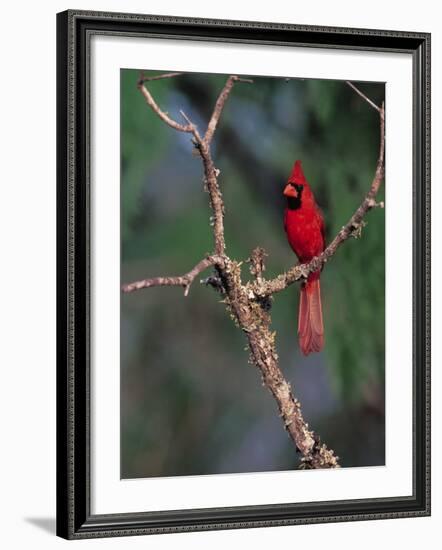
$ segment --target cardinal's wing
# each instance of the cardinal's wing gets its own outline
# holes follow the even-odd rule
[[[325,228],[324,217],[322,211],[319,207],[317,207],[318,213],[318,219],[320,231],[322,236],[323,244],[323,251],[326,247],[326,241]]]

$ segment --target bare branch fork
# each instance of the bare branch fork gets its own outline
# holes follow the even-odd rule
[[[275,398],[283,423],[297,450],[302,454],[301,468],[339,468],[338,458],[309,427],[303,417],[299,401],[294,397],[291,386],[285,379],[279,366],[275,343],[275,333],[270,330],[271,322],[270,312],[272,296],[295,282],[306,278],[309,273],[322,267],[349,237],[359,235],[364,224],[363,220],[368,211],[377,206],[383,207],[383,203],[377,203],[375,199],[384,175],[384,152],[385,148],[384,127],[385,122],[384,105],[378,107],[351,82],[346,83],[380,114],[380,149],[375,174],[370,187],[361,204],[321,255],[306,264],[297,265],[272,280],[264,278],[266,252],[258,247],[253,251],[249,260],[253,280],[244,284],[241,277],[241,263],[231,259],[225,252],[224,225],[224,202],[218,182],[219,173],[212,159],[210,146],[226,102],[235,84],[241,82],[253,82],[234,75],[229,77],[216,102],[204,136],[200,135],[199,131],[186,114],[180,111],[185,124],[175,121],[157,105],[146,85],[149,81],[177,76],[181,73],[167,73],[153,77],[140,76],[138,87],[150,108],[168,125],[175,130],[191,134],[193,143],[202,160],[205,184],[209,195],[213,216],[214,253],[203,259],[187,273],[179,276],[150,278],[124,285],[123,292],[130,292],[154,286],[182,286],[186,296],[195,277],[210,267],[215,268],[215,274],[201,281],[214,287],[223,294],[223,300],[232,318],[246,335],[250,352],[250,362],[259,369],[263,383]]]
[[[122,287],[123,292],[128,293],[145,288],[148,288],[154,286],[182,286],[184,289],[184,295],[187,296],[191,285],[196,276],[211,266],[222,265],[224,260],[219,256],[209,256],[199,262],[189,272],[184,275],[171,277],[159,277],[146,279],[127,284]]]

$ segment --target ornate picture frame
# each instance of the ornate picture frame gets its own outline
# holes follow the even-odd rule
[[[199,19],[69,10],[57,15],[57,318],[57,535],[69,539],[163,533],[198,530],[222,529],[423,516],[430,514],[430,34],[422,33]],[[276,48],[304,48],[359,52],[379,52],[391,55],[407,55],[412,57],[413,215],[409,222],[413,227],[412,305],[413,313],[412,392],[412,472],[412,494],[367,498],[178,509],[139,510],[135,512],[122,509],[116,513],[94,513],[91,503],[92,471],[91,417],[93,413],[93,394],[91,380],[93,376],[91,316],[91,228],[94,223],[94,212],[91,203],[92,176],[91,171],[91,72],[93,68],[93,53],[91,42],[94,36],[127,38],[139,40],[153,38],[168,41],[194,41],[196,45],[210,43],[266,45]],[[387,150],[395,144],[387,142]]]

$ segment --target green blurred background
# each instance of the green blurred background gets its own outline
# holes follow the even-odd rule
[[[296,469],[300,462],[279,418],[275,401],[261,383],[259,372],[249,364],[245,338],[230,320],[216,292],[196,282],[185,299],[181,288],[154,288],[121,296],[121,478],[127,478]],[[227,102],[213,144],[213,158],[221,173],[219,180],[224,195],[227,253],[236,260],[246,259],[258,244],[268,252],[266,276],[276,275],[297,262],[283,233],[284,186],[295,160],[302,159],[304,172],[325,215],[327,235],[329,241],[356,210],[373,177],[378,153],[379,129],[377,113],[342,81],[253,77],[254,84],[236,84]],[[385,464],[384,393],[385,233],[384,210],[371,211],[360,239],[349,239],[324,269],[321,279],[326,339],[324,352],[303,358],[297,344],[298,289],[296,285],[275,296],[272,315],[281,367],[302,405],[306,421],[341,458],[342,467]],[[148,107],[136,86],[139,70],[121,70],[121,281],[126,282],[152,276],[185,273],[213,248],[207,193],[203,192],[202,162],[192,154],[191,138],[166,126]],[[217,97],[226,80],[226,75],[184,74],[178,77],[147,83],[160,106],[178,121],[180,108],[204,131]],[[359,83],[360,88],[378,104],[384,99],[384,83]]]

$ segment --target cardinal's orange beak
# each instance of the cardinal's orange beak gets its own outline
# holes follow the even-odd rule
[[[290,184],[287,184],[283,192],[284,195],[288,197],[297,198],[298,194],[296,188],[289,183]]]

